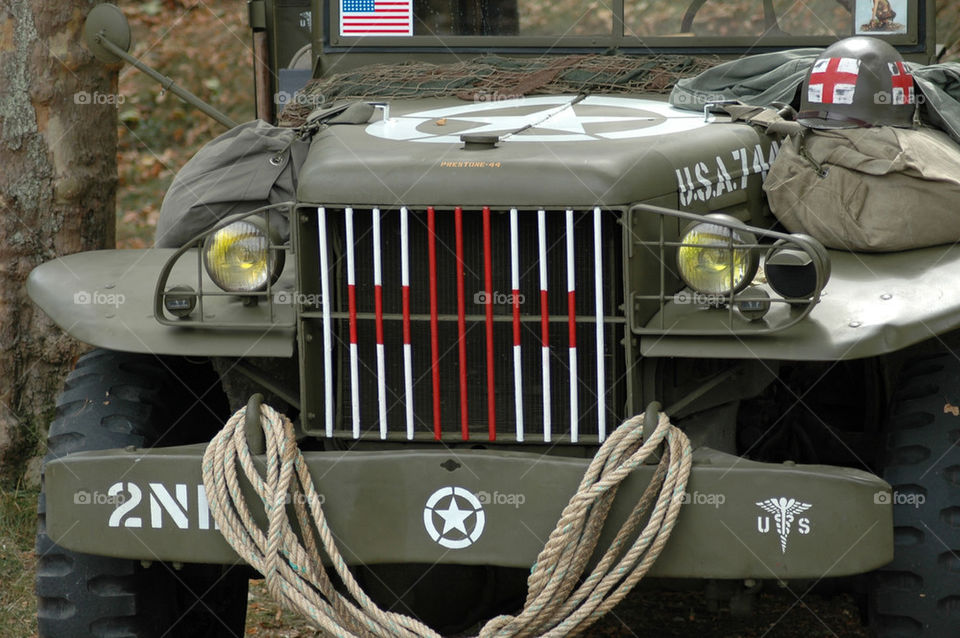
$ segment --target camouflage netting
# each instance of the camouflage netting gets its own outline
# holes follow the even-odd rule
[[[280,113],[280,126],[300,126],[314,107],[345,99],[439,97],[455,96],[468,101],[486,101],[537,94],[622,93],[668,93],[679,78],[698,74],[720,62],[717,57],[669,55],[649,56],[599,55],[549,56],[537,58],[511,58],[488,55],[451,65],[440,65],[418,62],[374,66],[311,81]]]

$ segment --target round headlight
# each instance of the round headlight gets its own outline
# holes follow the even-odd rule
[[[253,220],[241,220],[228,225],[206,238],[203,248],[203,259],[206,270],[213,281],[222,289],[229,292],[256,292],[266,289],[268,281],[275,279],[283,265],[283,251],[270,249],[271,242],[266,229]]]
[[[747,247],[756,243],[754,235],[746,230],[708,222],[698,222],[689,227],[683,235],[677,257],[680,276],[689,287],[698,292],[719,295],[742,290],[753,278],[757,269],[758,260],[754,251]],[[724,215],[723,220],[737,220]]]

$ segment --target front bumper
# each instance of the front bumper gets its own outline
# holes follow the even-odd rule
[[[449,563],[531,567],[590,460],[493,450],[415,450],[392,452],[308,452],[304,454],[322,498],[324,511],[348,563]],[[685,502],[670,540],[650,573],[659,577],[800,579],[847,575],[872,570],[889,562],[893,555],[890,485],[870,473],[839,467],[757,463],[702,447],[695,454]],[[201,477],[202,445],[150,450],[129,449],[79,453],[48,463],[45,476],[48,534],[63,547],[80,552],[143,560],[230,563],[240,560],[218,532],[210,515]],[[655,465],[637,469],[621,486],[599,545],[605,548],[652,476]],[[466,517],[450,517],[449,511],[472,510]]]

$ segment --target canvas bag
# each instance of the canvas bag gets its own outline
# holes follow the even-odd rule
[[[946,133],[930,128],[912,129],[877,127],[834,130],[808,130],[785,140],[763,186],[772,211],[789,231],[809,234],[829,248],[874,252],[897,251],[960,241],[960,149]]]
[[[229,215],[247,212],[266,205],[295,200],[297,175],[307,153],[309,143],[299,140],[295,129],[275,127],[261,120],[255,120],[240,125],[219,136],[199,150],[177,174],[164,197],[157,225],[156,242],[157,247],[178,247]],[[270,222],[283,236],[289,233],[286,216],[273,215]]]
[[[251,121],[231,129],[204,146],[178,172],[164,197],[158,221],[155,243],[157,247],[179,247],[228,216],[248,212],[267,205],[295,201],[300,169],[307,156],[312,137],[320,128],[336,125],[360,125],[368,122],[376,109],[372,103],[355,101],[316,109],[309,116],[303,126],[296,128],[277,127],[260,120]],[[289,234],[289,222],[284,212],[270,212],[270,225],[284,240]]]

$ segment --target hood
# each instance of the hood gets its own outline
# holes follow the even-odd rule
[[[701,113],[675,109],[663,101],[619,96],[560,96],[530,97],[488,102],[466,102],[453,98],[392,101],[368,124],[331,126],[316,134],[300,174],[299,201],[330,205],[364,205],[617,206],[701,187],[720,177],[728,184],[740,184],[739,177],[750,172],[747,162],[737,161],[758,143],[758,135],[749,125],[705,122]],[[461,134],[500,140],[494,144],[464,145]],[[701,176],[700,165],[709,167]]]

